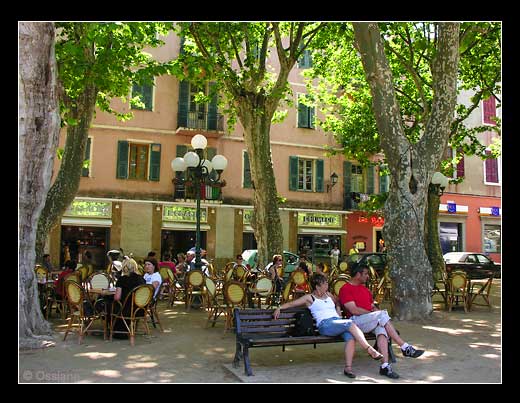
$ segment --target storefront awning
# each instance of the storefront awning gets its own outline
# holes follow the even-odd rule
[[[340,235],[347,234],[347,231],[340,229],[336,229],[316,228],[298,228],[298,233],[301,234],[321,234],[336,235]]]
[[[112,220],[108,219],[83,218],[63,217],[61,221],[62,226],[63,225],[88,226],[103,227],[112,227]]]
[[[162,225],[162,229],[173,230],[177,230],[196,231],[196,224],[187,223],[165,222],[163,220]],[[211,227],[209,225],[205,224],[200,224],[200,230],[205,231],[209,231]]]

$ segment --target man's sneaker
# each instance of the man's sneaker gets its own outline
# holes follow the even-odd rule
[[[395,372],[392,369],[391,365],[386,366],[388,367],[382,368],[380,366],[379,374],[382,375],[386,376],[392,379],[398,379],[399,377],[399,375]]]
[[[421,356],[424,352],[424,350],[418,350],[413,347],[414,346],[409,345],[405,350],[401,350],[404,356],[406,357],[417,358]]]

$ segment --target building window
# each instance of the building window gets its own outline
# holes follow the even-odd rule
[[[314,119],[315,113],[315,106],[308,106],[304,104],[301,100],[305,97],[305,94],[298,94],[298,120],[297,118],[299,128],[306,128],[315,129]]]
[[[495,98],[496,97],[492,96],[491,97],[485,100],[483,100],[483,124],[487,125],[491,125],[495,126],[496,124],[495,120],[496,116],[496,103]]]
[[[357,193],[365,193],[365,182],[363,174],[363,170],[361,166],[357,165],[352,165],[351,178],[351,191]]]
[[[148,144],[145,145],[141,144],[129,144],[129,148],[130,152],[129,157],[129,171],[128,178],[130,179],[147,180],[149,148]]]
[[[132,109],[152,111],[153,107],[153,85],[149,84],[140,85],[134,84],[132,90],[132,98],[139,97],[140,104],[138,105],[130,103]]]
[[[312,66],[312,59],[310,50],[304,50],[304,51],[301,55],[298,61],[298,67],[304,69],[313,67]]]
[[[313,187],[313,160],[298,159],[298,190],[305,191],[312,191]]]
[[[440,232],[440,242],[443,255],[449,252],[453,252],[462,251],[463,246],[462,239],[462,223],[443,222],[439,222]]]
[[[501,247],[501,229],[500,225],[494,225],[484,224],[483,245],[483,251],[486,253],[500,253]]]
[[[462,148],[456,149],[448,146],[446,153],[446,158],[452,160],[453,174],[452,179],[461,178],[465,176],[465,167],[464,156],[462,153]],[[460,154],[460,158],[457,163],[454,160],[455,157],[457,157],[457,154]]]
[[[500,185],[500,180],[499,159],[489,158],[484,160],[484,183],[488,185]],[[490,155],[491,151],[486,149],[486,155]]]

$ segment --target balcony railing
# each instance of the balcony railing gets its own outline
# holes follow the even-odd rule
[[[194,185],[187,181],[185,184],[174,181],[174,190],[173,195],[175,201],[180,200],[195,200],[196,198],[195,189]],[[212,185],[208,185],[202,184],[200,188],[200,192],[201,200],[217,202],[222,202],[222,184]]]
[[[181,127],[191,129],[203,130],[224,131],[224,115],[216,113],[194,112],[188,112],[186,113],[180,113],[178,117],[178,126]]]

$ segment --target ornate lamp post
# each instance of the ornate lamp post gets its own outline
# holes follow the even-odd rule
[[[195,151],[189,151],[182,157],[175,158],[170,164],[174,172],[183,172],[187,170],[187,174],[185,179],[174,179],[175,182],[185,182],[189,181],[193,182],[195,188],[196,202],[196,222],[195,269],[201,269],[200,232],[200,219],[201,185],[209,185],[219,183],[221,174],[227,166],[227,159],[221,155],[215,155],[211,161],[204,159],[204,150],[207,145],[207,139],[202,134],[196,134],[191,141],[191,145]],[[217,174],[216,178],[209,176],[213,169]]]

